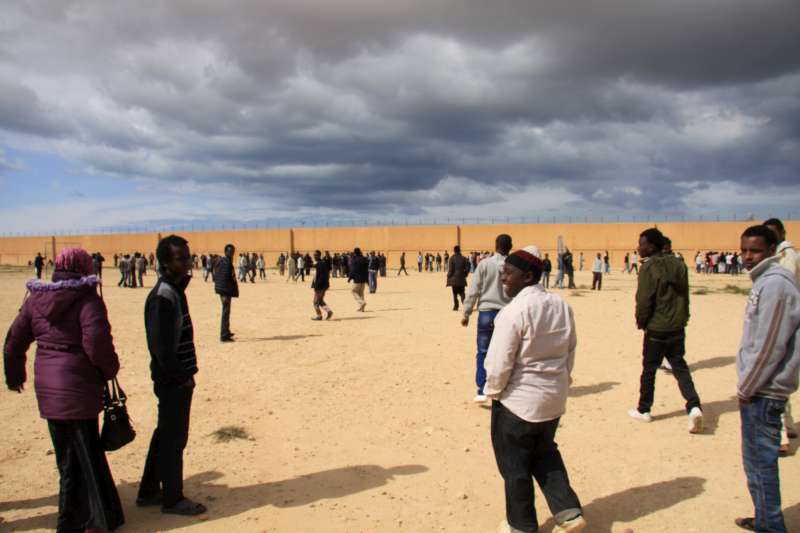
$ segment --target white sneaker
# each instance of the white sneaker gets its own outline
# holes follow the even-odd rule
[[[689,433],[694,434],[701,433],[703,429],[703,413],[699,407],[695,407],[690,410],[688,415],[689,419],[688,427]]]
[[[647,413],[643,413],[639,412],[637,408],[633,408],[628,411],[629,416],[634,419],[643,422],[648,423],[652,421],[652,418],[649,412]]]
[[[483,394],[478,394],[474,397],[473,401],[477,403],[483,403],[487,401],[487,396]]]
[[[577,516],[577,517],[557,525],[553,528],[552,533],[576,533],[582,531],[587,527],[587,523],[583,516]]]

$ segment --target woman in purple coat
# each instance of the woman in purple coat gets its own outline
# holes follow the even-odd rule
[[[33,340],[38,341],[34,367],[34,386],[41,417],[47,420],[60,475],[60,489],[57,531],[112,531],[125,522],[122,508],[99,435],[98,414],[102,409],[105,382],[115,376],[119,368],[119,361],[114,348],[105,304],[98,294],[99,277],[92,275],[92,259],[86,251],[78,248],[67,248],[57,256],[51,284],[32,279],[26,284],[30,293],[9,331],[4,347],[5,376],[8,388],[21,393],[26,379],[26,353]]]

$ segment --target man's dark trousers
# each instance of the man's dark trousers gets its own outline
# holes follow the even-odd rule
[[[232,297],[228,296],[220,295],[222,305],[221,324],[221,330],[220,337],[222,341],[231,337],[230,326],[231,298]]]
[[[640,382],[640,396],[638,409],[641,414],[650,412],[654,398],[655,376],[665,357],[672,366],[673,374],[677,381],[682,395],[686,401],[686,413],[690,412],[693,407],[700,407],[700,400],[694,386],[690,371],[684,357],[685,353],[685,330],[681,329],[677,331],[665,332],[646,330],[644,335],[643,358],[643,369]]]
[[[601,290],[602,284],[602,273],[600,272],[592,272],[593,275],[592,290]]]
[[[506,517],[509,524],[520,531],[529,532],[539,531],[534,503],[534,477],[541,488],[556,523],[563,523],[582,514],[580,503],[577,496],[570,485],[566,469],[554,438],[558,425],[559,419],[536,423],[529,422],[518,417],[495,399],[492,403],[491,438],[497,464],[505,483]]]
[[[188,385],[155,385],[155,393],[158,398],[158,422],[152,437],[139,490],[139,498],[148,499],[155,497],[159,492],[159,486],[163,492],[162,507],[172,507],[183,499],[183,452],[188,440],[190,413],[194,384],[193,378]]]

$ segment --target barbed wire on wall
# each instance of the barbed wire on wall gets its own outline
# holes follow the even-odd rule
[[[693,216],[681,215],[627,215],[605,216],[549,216],[545,215],[529,216],[453,217],[395,217],[386,219],[370,218],[353,218],[345,219],[335,216],[298,219],[235,221],[195,221],[134,224],[119,226],[86,226],[70,228],[59,228],[47,231],[0,232],[0,237],[26,237],[106,234],[186,232],[197,231],[230,231],[243,230],[303,228],[324,228],[396,226],[492,225],[499,224],[572,224],[595,223],[642,223],[752,221],[759,221],[774,217],[790,220],[794,220],[795,213],[778,214],[768,213],[734,214],[709,214]]]

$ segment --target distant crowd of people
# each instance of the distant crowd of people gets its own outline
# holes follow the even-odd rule
[[[562,296],[546,289],[552,265],[535,244],[513,251],[511,235],[501,234],[495,239],[495,252],[464,255],[456,245],[441,266],[462,326],[468,326],[473,309],[477,308],[476,403],[491,401],[491,441],[498,469],[505,483],[506,519],[499,530],[510,533],[538,531],[538,521],[534,503],[534,479],[540,486],[555,520],[554,533],[576,533],[588,527],[579,498],[572,488],[555,437],[566,406],[575,360],[577,333],[573,310]],[[120,367],[102,294],[97,266],[103,256],[70,247],[57,254],[51,283],[33,279],[26,284],[29,294],[7,334],[3,352],[7,388],[22,393],[26,380],[26,350],[37,341],[34,386],[41,416],[47,421],[61,478],[57,531],[112,531],[124,523],[124,514],[99,433],[97,415],[103,409],[104,383],[115,377]],[[779,219],[771,219],[742,232],[737,259],[754,283],[747,302],[736,366],[743,467],[755,514],[735,519],[734,523],[745,530],[785,532],[777,460],[795,434],[789,400],[800,382],[800,259]],[[246,252],[237,256],[234,244],[227,244],[222,256],[194,256],[184,238],[173,234],[162,239],[148,260],[139,252],[113,257],[122,274],[119,286],[140,286],[147,265],[157,267],[158,277],[144,304],[145,332],[158,415],[143,468],[136,501],[137,506],[159,506],[164,513],[192,516],[206,512],[206,507],[183,493],[183,458],[188,439],[191,406],[198,364],[192,320],[185,291],[199,263],[210,272],[222,305],[220,341],[232,343],[235,334],[230,329],[231,299],[239,296],[238,283],[263,267],[263,256]],[[681,255],[673,253],[670,240],[654,227],[640,233],[637,250],[626,261],[626,271],[638,270],[634,320],[644,334],[638,404],[627,412],[634,421],[652,423],[656,374],[665,359],[684,399],[690,434],[704,431],[702,404],[685,357],[686,328],[690,316],[688,269]],[[359,311],[365,311],[364,290],[377,291],[377,278],[385,274],[385,256],[357,248],[347,253],[282,254],[277,263],[289,269],[289,280],[315,269],[312,281],[314,321],[331,320],[333,311],[324,300],[334,271],[351,283]],[[574,287],[573,255],[568,248],[557,254],[560,286]],[[609,273],[608,254],[597,253],[592,261],[593,289],[601,290],[603,273]],[[417,266],[435,270],[437,259],[427,260],[420,252]],[[727,265],[728,254],[719,254],[713,265]],[[398,276],[406,264],[402,254]]]
[[[723,274],[738,275],[744,272],[744,265],[742,256],[737,252],[725,252],[709,251],[704,254],[698,251],[694,258],[696,273],[701,274]]]

